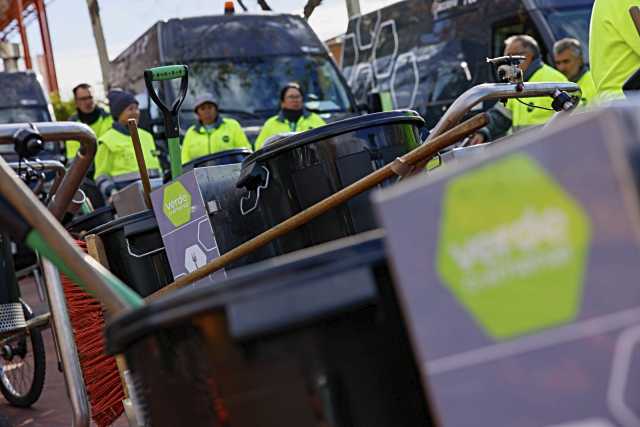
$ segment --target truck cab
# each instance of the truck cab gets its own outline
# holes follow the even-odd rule
[[[343,71],[355,95],[357,102],[365,102],[373,93],[383,98],[382,104],[387,108],[408,108],[417,110],[426,119],[428,127],[433,127],[455,99],[474,85],[498,80],[492,67],[486,63],[486,57],[502,56],[505,39],[514,34],[529,34],[538,40],[546,63],[553,64],[552,49],[554,42],[565,37],[577,38],[588,48],[589,25],[593,0],[405,0],[379,10],[351,19],[344,39],[342,63]],[[588,63],[588,52],[585,48],[585,59]]]
[[[183,132],[197,121],[192,104],[199,93],[210,92],[218,99],[221,114],[240,122],[251,141],[255,140],[263,123],[279,111],[279,91],[288,82],[295,81],[301,84],[305,92],[305,101],[307,108],[322,115],[328,122],[356,114],[358,110],[348,85],[322,43],[303,18],[293,14],[259,14],[218,15],[171,20],[157,23],[113,61],[111,65],[111,86],[124,88],[140,94],[141,108],[148,107],[149,119],[159,127],[161,123],[158,112],[145,95],[143,72],[145,68],[171,64],[185,64],[189,66],[189,93],[182,108],[181,127]],[[158,91],[163,99],[175,99],[179,84],[175,81],[161,84]]]

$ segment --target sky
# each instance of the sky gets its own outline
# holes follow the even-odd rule
[[[57,72],[62,98],[71,99],[71,90],[76,84],[86,81],[97,85],[101,81],[99,64],[87,8],[85,0],[49,0],[47,10]],[[110,60],[115,57],[157,21],[177,17],[185,17],[212,14],[220,14],[223,10],[224,0],[99,0],[101,15]],[[309,22],[319,36],[323,40],[342,34],[346,31],[348,20],[345,0],[324,0],[322,5],[316,9]],[[306,0],[267,0],[275,12],[301,13]],[[27,27],[32,56],[42,53],[40,38],[37,22],[33,22]],[[397,0],[360,0],[362,14],[396,2]],[[249,10],[259,11],[256,0],[243,0]],[[17,34],[12,41],[19,42]],[[240,7],[236,5],[236,10],[241,11]]]

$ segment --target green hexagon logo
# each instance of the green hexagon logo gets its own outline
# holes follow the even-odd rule
[[[534,160],[522,154],[517,154],[472,171],[452,180],[445,189],[440,237],[438,244],[436,267],[442,281],[488,335],[497,340],[504,340],[574,320],[579,310],[591,232],[589,218],[580,205]]]
[[[177,181],[165,187],[163,195],[163,211],[171,223],[176,227],[178,227],[187,223],[191,220],[192,204],[191,194],[186,189],[181,182]]]

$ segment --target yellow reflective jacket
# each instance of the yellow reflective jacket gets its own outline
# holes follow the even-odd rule
[[[139,170],[132,141],[127,129],[116,122],[113,127],[100,137],[97,152],[95,158],[95,183],[107,197],[118,183],[131,181],[139,179]],[[156,154],[156,147],[153,136],[143,129],[139,129],[140,139],[146,166],[151,176],[158,176],[161,170],[160,162]]]
[[[100,111],[99,119],[89,125],[96,135],[98,139],[111,128],[113,123],[113,118],[108,112],[101,108],[97,107]],[[80,141],[70,140],[65,143],[66,158],[71,160],[75,157],[80,147]],[[69,121],[80,121],[77,114],[70,117]]]
[[[579,85],[582,94],[581,99],[581,104],[584,108],[590,105],[596,100],[596,90],[590,70],[586,69],[585,71],[576,83]]]
[[[240,124],[235,120],[228,118],[223,118],[219,117],[211,130],[201,124],[195,125],[189,128],[184,138],[183,142],[181,159],[183,164],[195,159],[211,154],[222,151],[237,148],[244,148],[251,149],[251,145],[246,136]]]
[[[281,113],[268,119],[263,126],[261,131],[255,143],[256,150],[261,148],[269,137],[282,133],[295,132],[302,132],[326,125],[326,123],[319,115],[305,110],[296,123],[290,122]]]
[[[608,99],[624,97],[622,87],[625,82],[640,66],[640,36],[637,31],[628,11],[633,6],[640,6],[640,0],[595,0],[590,25],[590,42],[589,49],[591,70],[598,97]]]
[[[552,108],[553,99],[550,97],[541,97],[537,98],[521,98],[522,103],[515,99],[509,99],[505,107],[511,112],[511,118],[512,130],[516,131],[521,128],[530,126],[541,125],[547,122],[555,113]],[[568,82],[567,78],[559,71],[539,61],[540,66],[534,62],[530,66],[539,67],[530,77],[526,82],[530,83],[559,82]],[[535,107],[542,107],[543,109]]]

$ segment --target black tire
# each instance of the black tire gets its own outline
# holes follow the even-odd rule
[[[28,331],[23,335],[0,347],[0,391],[6,400],[13,406],[25,408],[34,404],[41,396],[44,384],[46,372],[46,359],[44,343],[40,329],[34,329]],[[29,307],[23,303],[26,320],[32,318],[32,313]],[[7,344],[16,352],[8,359],[6,348]],[[11,367],[11,371],[20,370],[14,374],[7,375],[4,371],[7,367]]]

